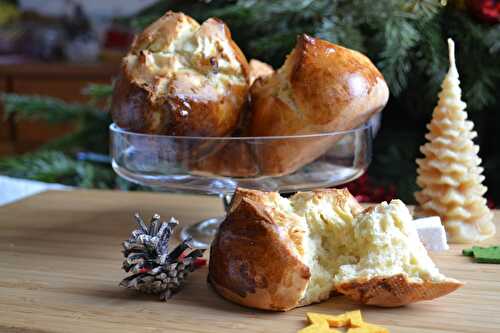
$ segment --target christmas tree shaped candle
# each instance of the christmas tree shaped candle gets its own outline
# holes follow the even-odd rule
[[[492,221],[493,216],[487,205],[486,200],[483,196],[487,189],[482,183],[484,179],[482,173],[481,160],[478,156],[479,147],[473,143],[473,139],[477,134],[473,129],[473,123],[467,119],[466,105],[461,99],[461,93],[459,77],[455,63],[454,44],[452,40],[448,38],[450,68],[442,84],[442,90],[439,95],[439,101],[433,112],[432,120],[427,127],[429,131],[425,137],[429,141],[420,148],[425,157],[417,160],[418,168],[417,184],[422,189],[414,195],[419,205],[416,210],[416,214],[425,216],[436,215],[440,216],[448,234],[449,242],[471,242],[483,240],[494,235],[495,227]]]

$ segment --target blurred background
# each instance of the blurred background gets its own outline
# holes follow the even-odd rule
[[[383,113],[381,127],[375,140],[374,159],[367,174],[348,186],[363,201],[379,201],[398,197],[409,203],[414,203],[416,168],[415,161],[434,107],[436,103],[441,81],[448,68],[446,38],[454,38],[457,49],[457,62],[462,84],[463,100],[479,134],[477,139],[485,171],[490,206],[500,203],[500,152],[497,135],[500,131],[500,1],[488,0],[358,0],[290,0],[284,1],[240,0],[157,1],[153,0],[88,0],[14,1],[0,0],[0,175],[88,188],[105,188],[133,190],[138,188],[117,177],[111,169],[108,156],[108,126],[111,121],[108,110],[113,79],[118,71],[120,61],[136,33],[168,10],[182,11],[200,21],[213,16],[223,19],[230,27],[233,37],[249,59],[256,58],[267,62],[278,68],[294,45],[297,35],[304,32],[360,51],[368,55],[383,73],[391,89],[390,101]]]

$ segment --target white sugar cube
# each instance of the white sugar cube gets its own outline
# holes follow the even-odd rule
[[[420,239],[428,251],[443,251],[449,249],[447,242],[445,229],[444,228],[439,217],[437,216],[431,216],[433,217],[420,218],[414,220]]]

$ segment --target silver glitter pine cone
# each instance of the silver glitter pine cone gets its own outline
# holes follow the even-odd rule
[[[159,214],[154,214],[148,227],[138,213],[134,215],[138,228],[132,231],[130,238],[122,243],[124,259],[122,266],[126,273],[133,273],[121,281],[120,286],[152,294],[160,294],[160,300],[168,300],[172,295],[180,290],[188,274],[206,263],[202,258],[204,250],[193,248],[189,240],[185,240],[169,253],[168,249],[169,241],[174,229],[178,225],[178,221],[173,218],[168,222],[161,222]]]

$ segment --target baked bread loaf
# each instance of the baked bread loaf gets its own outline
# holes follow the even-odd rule
[[[403,305],[413,302],[432,299],[446,294],[460,287],[462,283],[441,274],[433,263],[419,239],[409,211],[401,201],[395,200],[364,210],[347,190],[328,189],[309,192],[300,192],[288,199],[282,197],[277,193],[237,189],[227,216],[221,226],[211,247],[208,280],[219,294],[229,300],[246,306],[270,310],[283,311],[328,299],[334,293],[340,293],[360,303],[389,307]]]
[[[248,136],[282,136],[319,133],[348,130],[359,126],[368,120],[375,113],[381,111],[386,104],[389,96],[389,91],[382,75],[369,59],[361,53],[304,34],[299,37],[297,44],[287,58],[282,67],[273,74],[258,78],[251,87],[251,111],[250,120],[246,128]],[[269,158],[263,159],[264,163],[261,167],[263,174],[278,175],[290,173],[320,156],[335,142],[341,137],[318,138],[300,143],[287,144],[286,140],[268,146],[261,152]]]
[[[200,25],[193,19],[181,13],[168,12],[136,37],[128,53],[123,60],[121,73],[115,85],[111,109],[113,120],[121,128],[137,132],[186,136],[227,136],[233,132],[246,105],[249,85],[247,60],[241,51],[231,38],[230,31],[222,21],[212,18]]]
[[[276,71],[266,64],[254,59],[250,60],[251,100],[250,114],[246,115],[242,127],[242,136],[283,136],[321,133],[348,130],[359,126],[368,120],[373,114],[382,110],[388,100],[389,90],[381,74],[368,58],[360,53],[307,35],[302,35],[282,67]],[[248,145],[241,142],[231,142],[221,150],[206,156],[193,167],[201,173],[235,177],[264,176],[279,176],[289,174],[320,157],[340,139],[343,135],[295,138],[291,139],[286,138],[263,141],[256,145]]]

